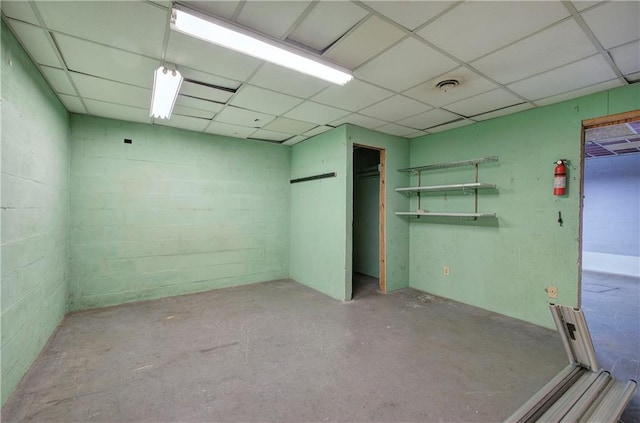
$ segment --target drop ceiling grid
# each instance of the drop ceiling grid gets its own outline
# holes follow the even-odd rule
[[[224,96],[213,102],[181,105],[175,125],[209,133],[215,126],[227,134],[241,134],[247,138],[269,123],[262,121],[253,128],[249,116],[288,117],[314,126],[296,135],[303,135],[348,122],[398,133],[405,131],[404,121],[426,113],[447,116],[449,105],[462,102],[481,104],[467,113],[479,112],[472,121],[520,110],[627,83],[622,79],[616,83],[613,71],[629,77],[640,72],[640,63],[634,66],[632,54],[640,38],[639,22],[632,22],[633,11],[640,10],[637,2],[583,2],[571,3],[504,3],[492,13],[494,3],[474,2],[352,2],[306,1],[288,9],[285,2],[255,2],[242,0],[223,2],[187,2],[192,6],[275,38],[303,38],[315,33],[312,48],[327,49],[323,57],[336,62],[357,52],[361,57],[350,63],[356,76],[351,86],[338,87],[200,42],[169,30],[167,17],[170,3],[137,2],[132,5],[87,2],[74,9],[52,7],[44,2],[29,3],[35,11],[17,2],[2,1],[2,16],[40,67],[42,73],[67,107],[76,111],[85,98],[90,114],[123,115],[111,109],[120,103],[134,109],[132,120],[141,121],[140,109],[148,108],[153,71],[161,61],[163,36],[140,39],[140,32],[167,35],[167,61],[180,67],[189,78],[240,90],[233,96]],[[520,66],[528,71],[517,78],[506,78],[479,64],[503,54],[497,65],[509,66],[513,60],[508,51],[560,48],[563,39],[570,40],[555,56],[528,57],[539,67]],[[364,115],[363,110],[385,109],[379,104],[398,96],[416,102],[411,114]],[[459,73],[464,82],[447,97],[432,85],[440,78]],[[505,105],[505,101],[481,102],[483,94],[498,91],[528,104]],[[140,26],[131,28],[132,9],[147,12]],[[452,122],[437,123],[437,127],[454,127],[460,123],[458,114],[451,114]],[[245,124],[233,130],[223,125],[220,118]],[[478,44],[463,43],[469,31],[477,34]],[[459,30],[485,22],[484,32]],[[93,88],[76,71],[95,76]],[[544,39],[541,34],[563,25],[571,30],[562,29]],[[214,114],[208,125],[200,129],[201,118]],[[609,73],[600,60],[610,54]],[[576,21],[584,18],[583,32],[575,30]],[[330,25],[321,25],[323,15],[334,18]],[[500,26],[486,16],[500,15]],[[620,31],[610,20],[614,18],[623,23]],[[348,11],[335,19],[335,9]],[[131,93],[124,93],[123,86],[134,86]],[[543,89],[531,88],[543,82],[548,85]],[[266,94],[244,97],[243,92]],[[366,45],[367,38],[381,42]],[[66,63],[55,63],[60,54]],[[383,59],[390,57],[397,59],[392,64]],[[367,36],[373,29],[380,37]],[[398,62],[405,61],[405,68],[398,68]],[[181,102],[195,103],[182,96]],[[274,138],[279,134],[260,133]],[[269,102],[269,96],[282,100]],[[80,81],[81,93],[74,81]],[[581,84],[571,80],[583,78]],[[120,28],[114,36],[112,28]],[[54,36],[57,46],[48,37]]]
[[[239,24],[256,30],[277,39],[283,39],[288,33],[291,27],[295,24],[311,3],[311,1],[305,0],[298,0],[296,1],[274,1],[242,2],[243,6],[236,20]],[[270,17],[265,20],[265,16]]]

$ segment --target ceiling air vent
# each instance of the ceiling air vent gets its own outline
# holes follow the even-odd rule
[[[435,83],[434,86],[444,92],[450,91],[451,90],[457,87],[461,84],[462,80],[457,78],[446,78]]]

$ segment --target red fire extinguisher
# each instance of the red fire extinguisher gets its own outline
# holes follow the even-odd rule
[[[554,189],[553,193],[557,196],[561,196],[565,195],[566,189],[566,173],[565,160],[557,160],[554,175]]]

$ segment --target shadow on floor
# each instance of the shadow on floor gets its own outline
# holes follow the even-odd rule
[[[381,294],[379,287],[379,279],[377,278],[359,273],[352,273],[352,300],[361,299],[373,295]]]
[[[582,305],[590,331],[600,366],[609,371],[617,378],[623,380],[633,379],[640,382],[640,279],[631,277],[584,271],[582,277]],[[622,416],[622,421],[626,423],[640,423],[640,392],[637,391]]]

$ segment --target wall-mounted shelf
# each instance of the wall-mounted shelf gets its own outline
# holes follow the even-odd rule
[[[480,158],[453,162],[427,165],[402,169],[398,170],[402,172],[408,172],[417,174],[417,186],[396,188],[396,192],[407,193],[416,193],[418,198],[416,211],[400,212],[396,212],[395,215],[406,216],[415,216],[418,218],[425,216],[456,217],[477,219],[483,217],[495,217],[496,213],[482,213],[478,212],[478,190],[483,189],[496,189],[496,184],[483,183],[478,181],[478,165],[483,163],[498,162],[498,156],[489,156]],[[473,191],[474,195],[474,212],[431,212],[423,210],[421,204],[421,193],[426,192],[449,191],[455,191],[453,190]],[[475,182],[438,185],[421,185],[422,172],[441,169],[452,168],[463,166],[475,166]]]
[[[434,212],[416,211],[414,212],[395,212],[396,215],[419,216],[431,216],[454,217],[469,217],[473,218],[484,217],[494,217],[497,215],[494,213],[462,213],[454,212],[450,213],[444,212]]]
[[[441,191],[460,190],[477,189],[495,189],[497,185],[493,184],[474,182],[472,183],[464,183],[458,184],[440,185],[424,186],[410,187],[396,188],[396,192],[418,192]]]
[[[397,171],[404,172],[412,172],[412,173],[424,171],[456,167],[474,165],[491,162],[498,162],[498,156],[488,156],[486,157],[445,163],[433,164],[415,167],[400,169]]]

